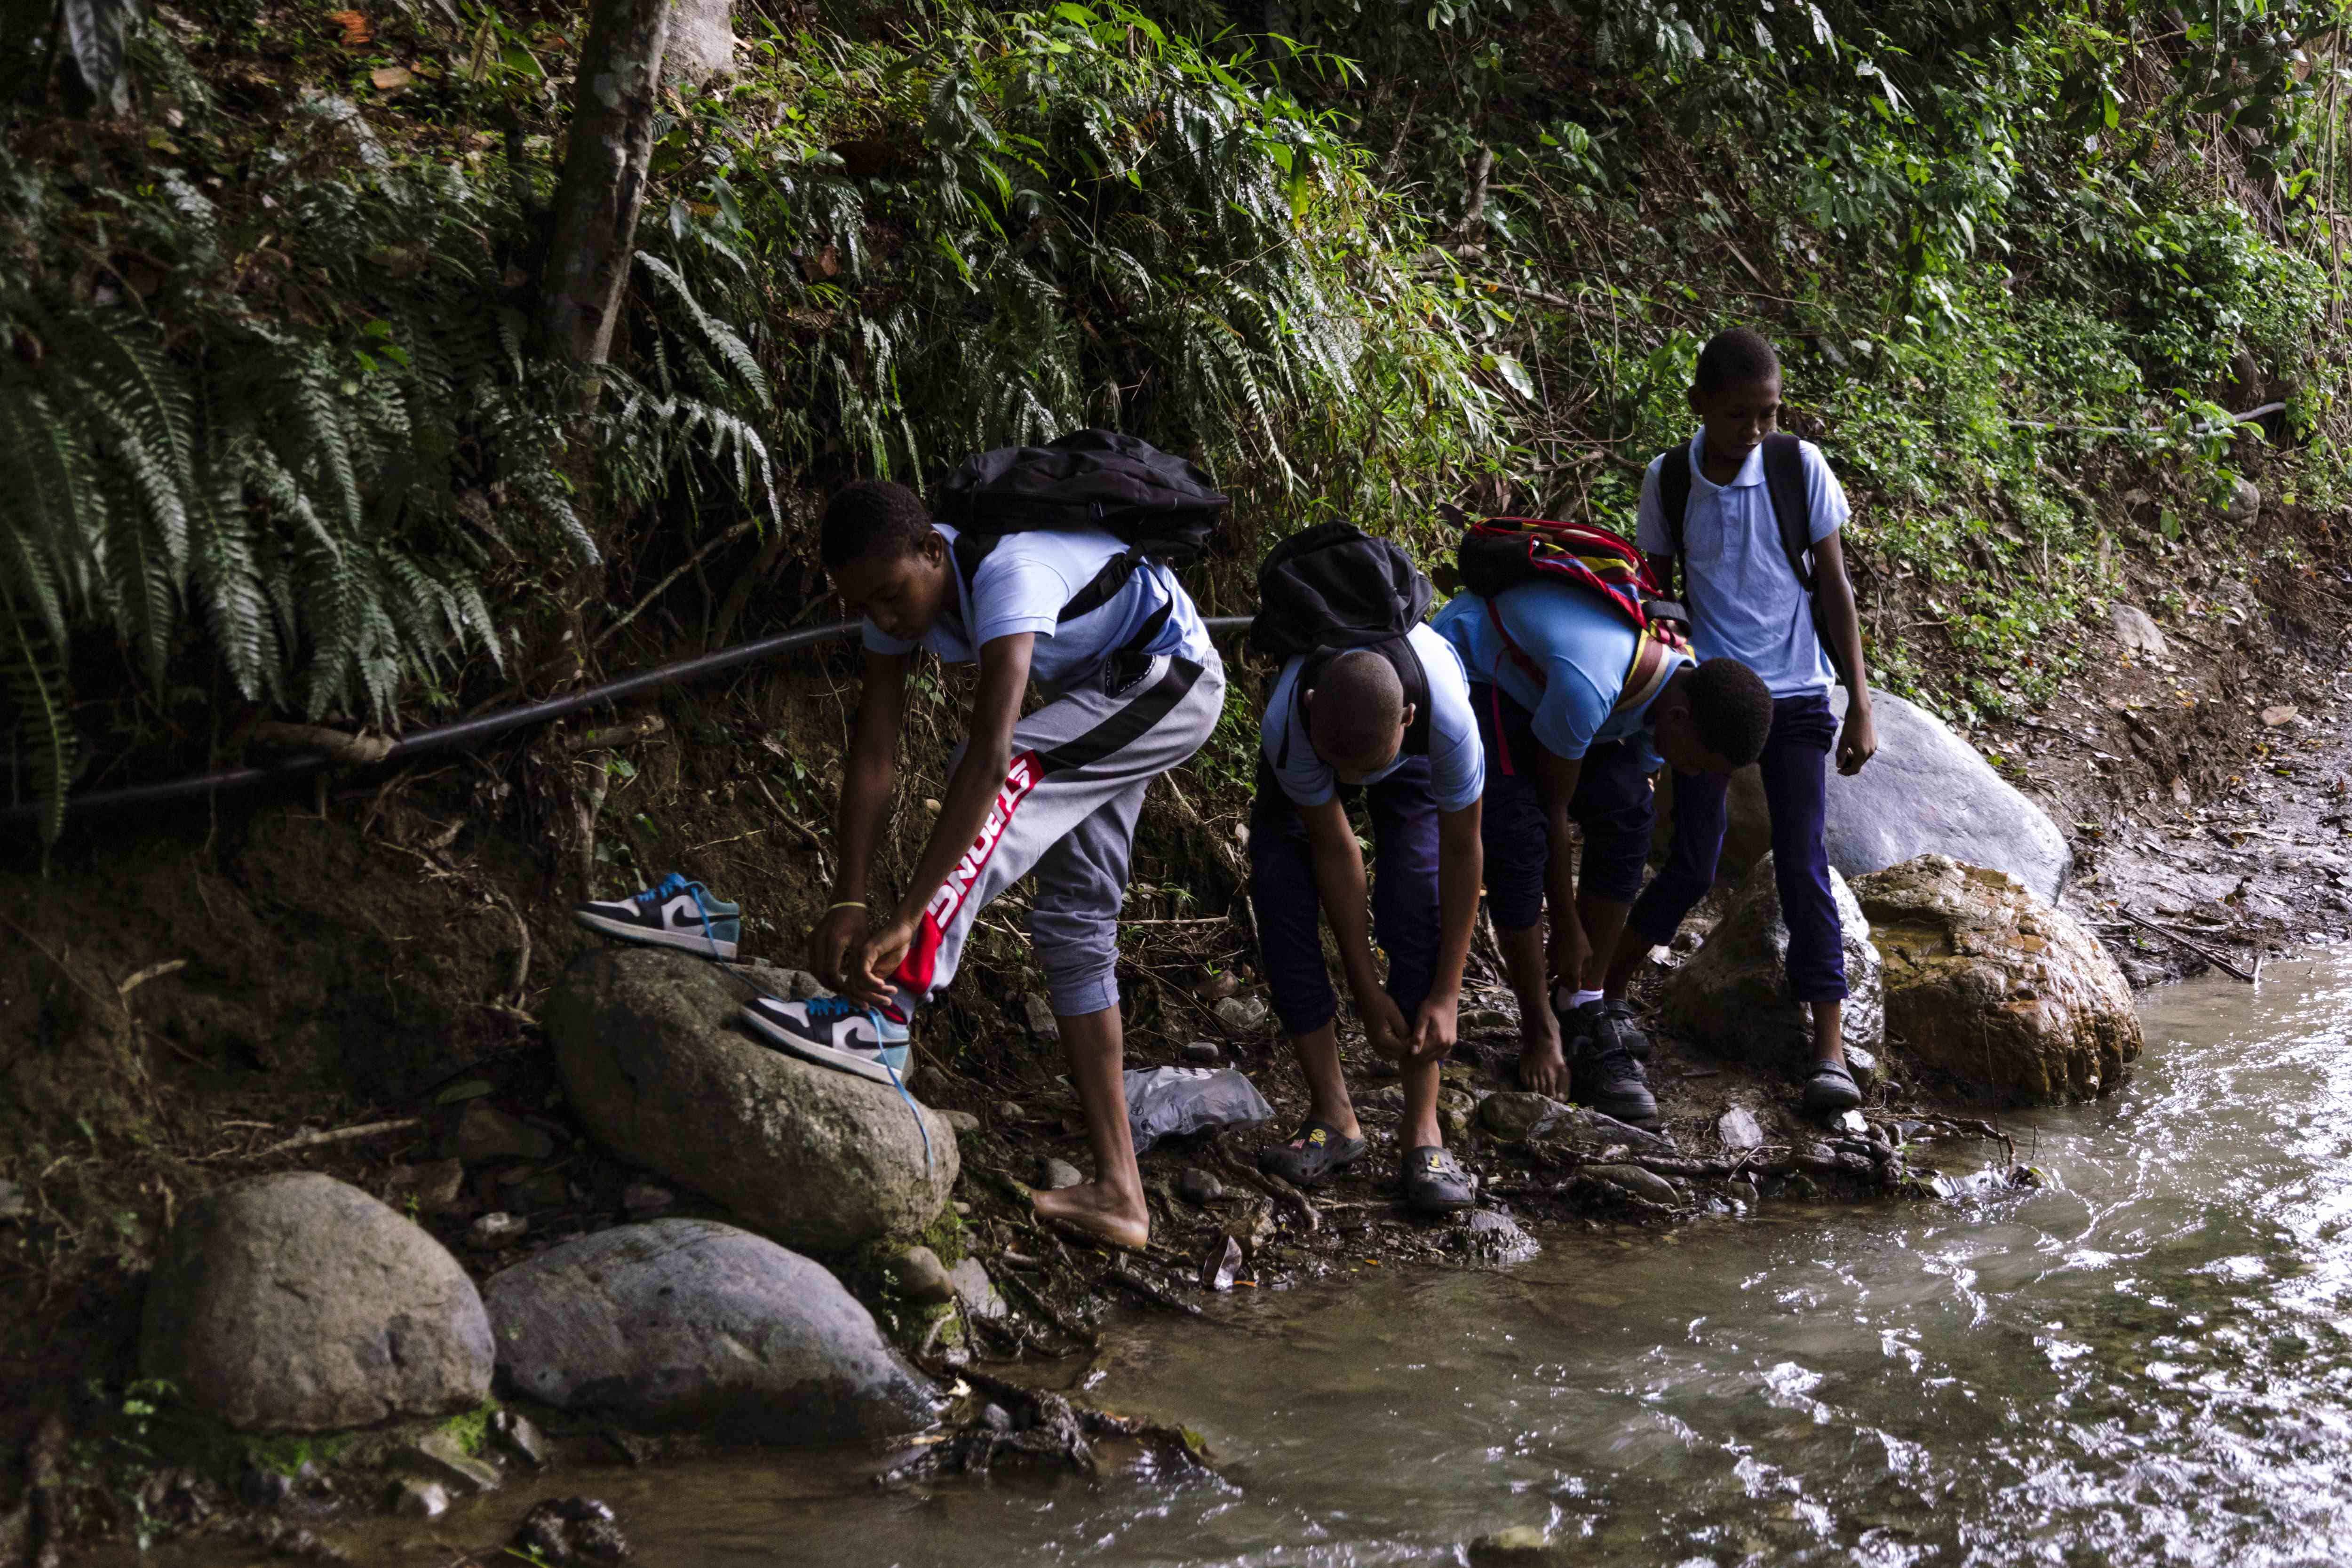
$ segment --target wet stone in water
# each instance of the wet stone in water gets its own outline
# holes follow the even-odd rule
[[[553,1564],[617,1561],[629,1555],[627,1544],[615,1521],[612,1510],[600,1500],[580,1497],[545,1500],[533,1506],[518,1527],[511,1543],[516,1550]]]
[[[440,1483],[417,1477],[404,1477],[394,1482],[387,1494],[386,1504],[390,1511],[404,1517],[429,1520],[436,1519],[447,1511],[450,1500],[447,1491]]]

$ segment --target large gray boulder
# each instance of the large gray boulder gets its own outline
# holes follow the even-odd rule
[[[919,1429],[933,1420],[935,1392],[889,1351],[869,1313],[821,1266],[752,1233],[710,1220],[668,1219],[595,1232],[558,1246],[492,1278],[486,1290],[503,1382],[517,1393],[566,1410],[596,1412],[648,1430],[692,1430],[730,1441],[799,1445],[881,1436]]]
[[[911,1106],[889,1085],[808,1064],[753,1042],[736,1020],[751,986],[702,958],[650,948],[599,948],[572,963],[545,1005],[543,1018],[573,1110],[596,1138],[621,1155],[716,1198],[752,1226],[789,1245],[829,1253],[886,1236],[919,1234],[944,1209],[960,1169],[955,1131],[938,1111]]]
[[[663,59],[664,84],[679,89],[691,89],[734,74],[736,37],[732,27],[732,0],[677,0],[672,8],[668,38]]]
[[[1829,772],[1825,837],[1831,866],[1850,879],[1930,852],[2009,872],[2044,900],[2055,900],[2072,868],[2072,851],[2059,827],[2041,807],[2001,778],[1973,747],[1928,712],[1898,697],[1880,691],[1872,703],[1880,744],[1873,761],[1853,777]],[[1751,764],[1733,774],[1722,867],[1727,875],[1742,873],[1770,851],[1769,817],[1759,770]],[[1659,834],[1669,832],[1672,770],[1660,775]],[[1831,696],[1842,725],[1848,694],[1841,688]]]
[[[361,1427],[400,1416],[437,1416],[477,1407],[488,1394],[494,1360],[489,1324],[480,1297],[462,1268],[431,1236],[373,1196],[322,1173],[298,1173],[256,1177],[201,1199],[184,1212],[166,1240],[145,1298],[142,1342],[143,1375],[172,1382],[194,1403],[241,1431],[318,1432]]]
[[[1808,1011],[1790,997],[1784,971],[1790,935],[1781,913],[1772,857],[1768,853],[1745,877],[1730,908],[1693,957],[1668,978],[1661,997],[1661,1020],[1669,1032],[1710,1052],[1794,1073],[1812,1060]],[[1832,867],[1830,877],[1841,924],[1848,994],[1841,1020],[1845,1046],[1874,1051],[1880,1046],[1884,1025],[1882,963],[1867,919],[1843,878]]]

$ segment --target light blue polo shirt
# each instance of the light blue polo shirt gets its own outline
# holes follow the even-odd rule
[[[1407,639],[1424,673],[1429,694],[1429,758],[1433,793],[1440,811],[1460,811],[1481,797],[1484,786],[1484,756],[1463,665],[1455,648],[1430,625],[1414,626]],[[1295,656],[1285,663],[1266,700],[1261,728],[1262,751],[1286,797],[1301,807],[1320,806],[1334,798],[1339,783],[1334,770],[1317,754],[1308,737],[1306,712],[1295,690],[1306,657]],[[1401,753],[1389,766],[1365,777],[1363,784],[1378,784],[1408,760]]]
[[[1826,690],[1835,682],[1832,669],[1819,641],[1806,596],[1790,566],[1766,485],[1760,446],[1727,485],[1716,486],[1703,473],[1703,430],[1685,448],[1693,479],[1684,531],[1686,607],[1691,611],[1693,649],[1701,659],[1727,656],[1754,670],[1776,699]],[[1817,447],[1801,442],[1811,542],[1837,533],[1850,516],[1847,497]],[[1673,550],[1659,492],[1661,455],[1646,471],[1640,496],[1636,543],[1646,553],[1664,555]]]
[[[1491,683],[1532,712],[1534,736],[1547,750],[1564,759],[1580,760],[1595,744],[1622,741],[1635,742],[1649,772],[1663,764],[1651,743],[1647,718],[1655,699],[1612,717],[1639,638],[1630,623],[1586,591],[1563,584],[1537,582],[1509,588],[1491,601],[1509,640],[1496,629],[1488,601],[1467,592],[1455,595],[1431,624],[1454,647],[1472,682]],[[1533,675],[1507,651],[1512,644],[1538,668]]]
[[[1047,690],[1059,689],[1098,668],[1132,638],[1164,604],[1171,607],[1167,622],[1142,652],[1174,655],[1206,665],[1211,644],[1196,608],[1168,566],[1148,562],[1139,566],[1118,593],[1102,605],[1065,624],[1056,624],[1060,611],[1110,561],[1129,548],[1108,533],[1041,530],[1003,535],[978,567],[969,585],[952,570],[958,597],[920,641],[945,663],[976,663],[976,648],[996,638],[1023,632],[1034,633],[1031,677]],[[918,645],[889,637],[868,618],[863,626],[863,645],[868,651],[902,656]],[[935,522],[935,529],[952,551],[956,530]]]

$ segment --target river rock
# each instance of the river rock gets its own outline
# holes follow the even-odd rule
[[[2074,919],[2002,873],[1931,854],[1856,880],[1854,888],[1885,959],[1886,1044],[1912,1065],[2017,1104],[2041,1104],[2088,1098],[2116,1087],[2143,1042],[2129,985],[2102,945]]]
[[[456,1435],[445,1428],[426,1433],[400,1450],[394,1458],[405,1468],[430,1480],[437,1481],[458,1496],[495,1491],[502,1479],[496,1466],[466,1452]]]
[[[1009,1305],[978,1259],[968,1257],[949,1272],[956,1296],[966,1312],[973,1317],[994,1321],[1004,1320],[1010,1313]]]
[[[421,1477],[405,1477],[394,1480],[386,1494],[386,1508],[400,1516],[425,1520],[436,1519],[447,1511],[451,1502],[446,1489],[439,1483]]]
[[[1582,1173],[1606,1182],[1635,1196],[1661,1205],[1673,1206],[1681,1203],[1681,1194],[1669,1180],[1643,1167],[1631,1164],[1601,1164],[1585,1167]]]
[[[1216,1003],[1213,1012],[1218,1020],[1236,1034],[1245,1035],[1253,1034],[1265,1024],[1271,1014],[1270,1005],[1263,997],[1230,995]]]
[[[2143,609],[2117,601],[2110,609],[2111,626],[2117,642],[2125,651],[2160,658],[2169,654],[2168,643],[2153,619]]]
[[[1220,1063],[1223,1056],[1222,1047],[1213,1040],[1201,1039],[1189,1042],[1181,1047],[1180,1058],[1184,1065],[1201,1067],[1213,1067]]]
[[[565,1410],[597,1412],[642,1429],[697,1430],[729,1441],[801,1444],[863,1438],[909,1432],[930,1423],[935,1393],[888,1350],[868,1312],[823,1267],[765,1238],[716,1221],[675,1218],[600,1231],[565,1242],[492,1278],[484,1293],[497,1336],[500,1376],[515,1392]]]
[[[1709,1052],[1795,1073],[1812,1060],[1808,1012],[1790,997],[1784,968],[1790,934],[1782,919],[1772,858],[1769,854],[1748,872],[1724,918],[1714,927],[1696,955],[1670,975],[1661,994],[1660,1016],[1668,1031]],[[1843,1034],[1849,1050],[1876,1045],[1882,1035],[1880,956],[1870,937],[1869,924],[1843,879],[1832,867],[1829,876],[1842,927],[1843,958],[1849,992],[1843,1012]]]
[[[1177,1193],[1188,1202],[1197,1206],[1204,1206],[1221,1200],[1224,1194],[1223,1184],[1215,1175],[1197,1166],[1187,1166],[1180,1173],[1176,1185]]]
[[[944,1305],[957,1299],[956,1286],[947,1268],[929,1247],[917,1245],[908,1247],[891,1260],[890,1274],[900,1291],[909,1301],[923,1305]]]
[[[1044,1190],[1054,1191],[1081,1185],[1085,1180],[1084,1174],[1068,1162],[1057,1158],[1046,1157],[1039,1161],[1038,1186]]]
[[[1566,1103],[1532,1091],[1508,1090],[1489,1094],[1479,1107],[1479,1120],[1485,1129],[1504,1143],[1519,1143],[1538,1135],[1574,1114]]]
[[[452,1158],[396,1167],[385,1180],[383,1200],[397,1211],[426,1215],[449,1213],[462,1206],[465,1168],[462,1160]]]
[[[1473,1254],[1484,1262],[1516,1263],[1534,1258],[1542,1250],[1537,1240],[1507,1215],[1484,1209],[1468,1212],[1460,1226],[1447,1230],[1445,1244],[1452,1249]]]
[[[573,962],[546,1003],[543,1017],[572,1108],[595,1138],[626,1158],[710,1195],[756,1227],[785,1243],[826,1251],[846,1250],[880,1236],[919,1234],[944,1208],[960,1169],[955,1131],[939,1112],[910,1108],[892,1086],[815,1066],[756,1044],[735,1025],[740,992],[717,967],[684,952],[599,947]]]
[[[141,1352],[143,1375],[171,1381],[192,1403],[240,1431],[315,1432],[366,1426],[397,1416],[437,1416],[477,1407],[488,1395],[493,1356],[489,1323],[476,1289],[457,1262],[431,1236],[371,1195],[322,1173],[290,1173],[245,1180],[191,1204],[168,1236],[146,1292]]]
[[[1474,1568],[1544,1568],[1569,1561],[1567,1551],[1549,1529],[1534,1526],[1517,1526],[1477,1537],[1470,1542],[1467,1556]]]
[[[2044,899],[2055,899],[2072,868],[2072,852],[2063,833],[2042,809],[2000,777],[1980,753],[1937,718],[1899,697],[1879,691],[1872,700],[1880,749],[1860,773],[1850,777],[1831,771],[1827,783],[1825,841],[1831,865],[1849,879],[1929,852],[2009,871]],[[1759,770],[1752,764],[1733,774],[1722,867],[1728,873],[1744,872],[1770,850],[1769,825]],[[1658,823],[1662,840],[1670,831],[1671,771],[1660,774]],[[1840,688],[1832,693],[1832,708],[1842,722],[1848,695]]]
[[[550,1133],[498,1110],[478,1097],[464,1102],[447,1142],[446,1152],[468,1164],[504,1159],[541,1162],[554,1154],[556,1144]]]
[[[1743,1107],[1734,1107],[1722,1113],[1717,1121],[1717,1134],[1726,1149],[1735,1152],[1745,1152],[1761,1147],[1765,1141],[1763,1130],[1752,1111]]]
[[[957,1137],[976,1134],[982,1131],[982,1125],[979,1117],[971,1112],[950,1109],[940,1113]]]

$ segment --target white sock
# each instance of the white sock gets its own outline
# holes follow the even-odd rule
[[[1563,1010],[1571,1011],[1604,999],[1604,992],[1598,989],[1580,990],[1573,993]]]

